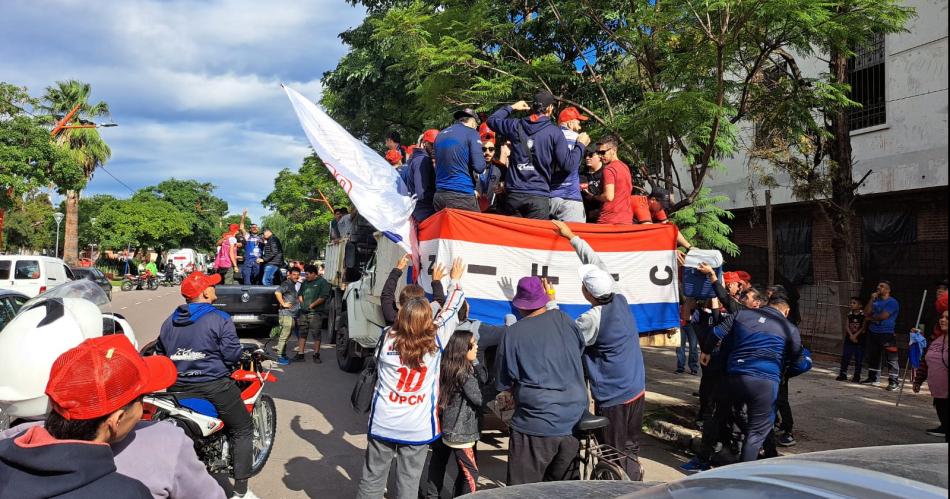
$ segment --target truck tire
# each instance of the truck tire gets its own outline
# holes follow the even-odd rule
[[[360,371],[363,367],[364,359],[355,353],[355,344],[349,338],[347,327],[343,327],[338,332],[336,339],[336,356],[339,367],[345,372],[355,373]]]

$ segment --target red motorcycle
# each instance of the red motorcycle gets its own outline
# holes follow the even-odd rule
[[[129,274],[125,275],[121,284],[122,291],[130,291],[133,289],[141,290],[143,289],[154,290],[158,289],[159,285],[158,278],[147,271],[139,275]]]
[[[168,420],[181,427],[194,442],[197,455],[211,474],[228,473],[233,479],[233,462],[224,422],[218,419],[215,407],[208,400],[181,392],[171,393],[157,393],[144,397],[144,411],[143,420],[159,421]],[[263,360],[275,360],[266,354],[262,347],[249,343],[242,343],[242,352],[240,364],[231,374],[241,390],[244,403],[253,420],[253,454],[251,474],[256,475],[262,470],[268,459],[274,446],[276,430],[276,408],[273,399],[263,392],[265,384],[278,381],[276,377],[263,367]],[[154,342],[143,349],[143,355],[154,353]]]

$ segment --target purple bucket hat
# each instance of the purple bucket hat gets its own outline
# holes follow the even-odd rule
[[[531,311],[545,307],[550,299],[544,289],[542,281],[539,277],[529,276],[519,280],[516,293],[512,300],[512,304],[516,309]]]

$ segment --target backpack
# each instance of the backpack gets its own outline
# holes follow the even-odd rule
[[[378,362],[384,339],[391,328],[387,327],[382,332],[376,346],[376,350],[372,358],[367,359],[362,370],[359,375],[350,396],[351,405],[357,413],[364,414],[370,411],[378,382]]]

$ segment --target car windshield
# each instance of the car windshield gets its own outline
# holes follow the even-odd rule
[[[27,310],[50,299],[57,298],[78,298],[87,300],[95,304],[105,313],[111,313],[110,301],[104,291],[96,284],[88,280],[83,279],[69,282],[59,286],[52,288],[30,300],[20,310]]]

